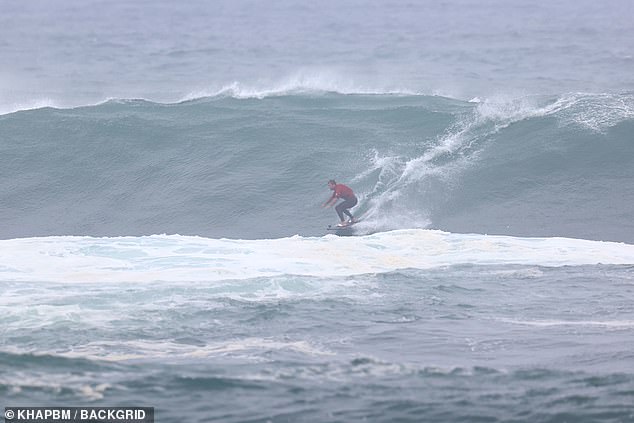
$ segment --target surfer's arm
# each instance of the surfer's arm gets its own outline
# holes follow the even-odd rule
[[[337,200],[336,193],[332,193],[334,194],[321,206],[323,207],[327,207],[332,205]]]

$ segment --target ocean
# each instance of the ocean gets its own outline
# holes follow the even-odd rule
[[[0,388],[0,406],[154,406],[156,422],[634,422],[634,59],[634,2],[457,0],[437,2],[360,1],[200,1],[88,0],[0,2]],[[329,178],[352,187],[360,201],[352,211],[361,221],[345,232],[327,231],[338,219],[334,210],[320,207],[330,197]]]

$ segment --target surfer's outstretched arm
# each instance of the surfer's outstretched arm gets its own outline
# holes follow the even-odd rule
[[[321,206],[323,207],[327,207],[331,206],[336,202],[337,198],[335,193],[333,193],[333,195]]]

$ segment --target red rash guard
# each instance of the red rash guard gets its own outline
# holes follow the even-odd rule
[[[348,199],[352,199],[356,198],[356,197],[351,188],[343,184],[336,184],[335,187],[334,194],[332,194],[338,198],[342,198],[346,200]]]

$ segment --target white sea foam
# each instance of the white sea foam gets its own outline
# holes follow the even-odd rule
[[[209,281],[292,275],[323,277],[346,276],[387,272],[405,268],[424,269],[461,264],[491,265],[510,264],[552,266],[598,264],[634,264],[634,245],[563,238],[519,238],[507,236],[467,235],[428,230],[414,229],[380,233],[359,237],[339,237],[330,235],[319,238],[294,237],[268,240],[247,240],[211,239],[173,235],[158,235],[143,237],[100,238],[82,237],[54,237],[17,239],[0,241],[0,281],[43,281],[73,283],[100,282]]]
[[[330,356],[335,354],[322,347],[313,345],[305,340],[278,340],[270,338],[261,338],[249,337],[201,345],[193,345],[174,342],[167,340],[155,341],[145,340],[123,341],[95,341],[79,346],[75,346],[68,350],[60,350],[47,352],[37,351],[38,355],[45,354],[69,358],[78,358],[95,360],[118,361],[145,359],[162,359],[166,358],[177,359],[191,359],[224,356],[259,359],[261,351],[287,351],[312,356]],[[22,350],[12,348],[4,350],[16,354],[25,354]]]
[[[507,98],[502,96],[490,98],[484,101],[478,99],[477,114],[480,121],[497,121],[499,129],[507,126],[512,123],[525,119],[546,116],[556,116],[563,125],[578,125],[596,131],[600,131],[626,120],[634,118],[634,94],[596,93],[567,93],[552,101],[543,101],[547,98],[543,96],[530,96]]]
[[[9,388],[13,394],[18,394],[26,390],[33,390],[46,392],[47,394],[58,395],[64,390],[69,390],[78,396],[88,401],[95,401],[103,399],[107,390],[118,387],[107,383],[94,383],[98,378],[94,373],[88,372],[80,372],[76,374],[64,372],[63,373],[47,372],[45,376],[34,374],[29,371],[17,371],[0,375],[0,386],[5,386]],[[100,377],[105,377],[101,373]]]
[[[208,97],[226,96],[237,98],[255,98],[259,99],[270,97],[301,93],[312,93],[329,92],[343,94],[369,94],[418,95],[423,93],[402,87],[381,85],[370,85],[359,83],[349,76],[345,76],[341,73],[326,69],[311,69],[298,71],[275,80],[247,82],[234,81],[221,87],[194,91],[183,97],[181,101],[188,101]]]
[[[599,327],[613,330],[628,329],[634,328],[634,321],[630,320],[602,320],[598,321],[578,320],[579,321],[571,320],[529,320],[507,319],[499,319],[500,321],[513,324],[540,327],[559,327],[563,326],[592,327]]]
[[[58,102],[49,98],[41,98],[28,101],[15,102],[11,103],[4,104],[0,103],[0,115],[10,114],[19,111],[23,111],[34,110],[49,107],[56,108],[60,108],[63,106]]]
[[[634,118],[634,94],[623,94],[619,95],[609,94],[587,94],[577,93],[567,95],[562,97],[561,102],[570,105],[564,112],[560,114],[560,119],[564,125],[575,125],[590,129],[594,131],[600,132],[621,122],[626,120],[630,120]]]

